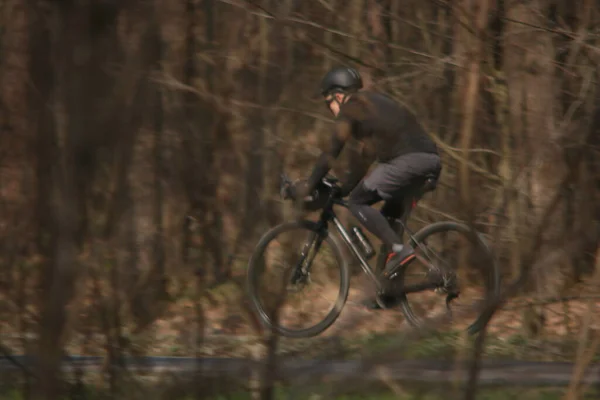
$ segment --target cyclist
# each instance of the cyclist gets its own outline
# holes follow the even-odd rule
[[[358,150],[353,152],[347,176],[341,187],[343,197],[348,196],[349,209],[362,225],[384,243],[391,252],[387,258],[383,273],[384,277],[393,275],[400,266],[405,266],[415,258],[414,249],[403,242],[390,224],[387,218],[399,218],[402,212],[403,196],[409,186],[431,175],[438,177],[442,169],[437,147],[417,121],[412,113],[389,97],[378,92],[363,90],[362,78],[356,69],[342,66],[333,68],[324,75],[320,87],[320,92],[330,110],[336,118],[334,130],[328,147],[323,150],[307,180],[297,181],[291,189],[296,198],[301,198],[313,192],[332,167],[332,161],[336,159],[351,137],[358,145]],[[395,299],[389,296],[382,298],[388,307],[393,305]],[[379,163],[369,175],[365,176],[374,160]],[[380,212],[371,206],[385,200]],[[377,308],[377,302],[372,302],[369,307]]]

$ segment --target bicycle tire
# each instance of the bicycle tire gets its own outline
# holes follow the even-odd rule
[[[258,261],[271,241],[283,233],[299,229],[309,230],[315,233],[318,229],[316,222],[305,220],[282,223],[272,228],[265,233],[258,242],[252,255],[250,258],[247,271],[247,290],[254,309],[263,326],[276,331],[283,336],[291,338],[305,338],[317,336],[331,326],[338,318],[347,300],[350,283],[350,276],[348,264],[341,250],[341,245],[338,239],[328,232],[324,240],[328,243],[339,266],[340,270],[340,288],[337,299],[333,307],[323,320],[308,328],[295,330],[286,328],[272,323],[271,319],[263,307],[257,295],[257,275]]]
[[[469,236],[473,231],[468,225],[451,221],[441,221],[433,223],[424,227],[415,234],[411,240],[411,245],[415,246],[417,242],[423,242],[428,236],[438,233],[455,231]],[[490,247],[481,233],[475,231],[477,243],[486,254],[486,257],[490,263],[491,273],[489,274],[491,282],[490,288],[486,292],[486,300],[489,301],[499,295],[500,289],[500,272],[492,254]],[[420,327],[421,324],[418,317],[414,315],[407,296],[402,294],[399,299],[400,307],[407,321],[414,327]],[[485,315],[484,310],[480,310],[476,319],[466,330],[471,334],[475,334],[483,328],[489,318]],[[399,274],[405,274],[404,268]]]

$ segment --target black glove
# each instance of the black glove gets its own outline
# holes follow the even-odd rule
[[[280,193],[283,199],[287,199],[289,198],[296,201],[301,200],[304,202],[310,202],[315,200],[316,192],[309,195],[308,192],[308,182],[305,180],[297,180],[283,186]]]
[[[314,201],[314,195],[308,192],[308,180],[297,180],[293,185],[291,189],[294,200],[298,201],[300,200],[304,202]]]

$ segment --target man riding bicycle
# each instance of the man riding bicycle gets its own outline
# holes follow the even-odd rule
[[[332,163],[339,155],[350,138],[358,141],[360,150],[352,160],[346,180],[341,186],[342,196],[348,196],[349,209],[362,225],[384,243],[390,250],[383,273],[384,277],[392,276],[401,266],[405,266],[415,258],[414,249],[403,242],[388,221],[400,217],[407,189],[427,176],[439,177],[442,168],[437,146],[428,136],[411,112],[386,95],[372,91],[363,90],[362,78],[356,69],[346,67],[336,67],[327,72],[321,82],[320,93],[324,98],[328,107],[336,118],[334,130],[328,148],[324,149],[317,161],[308,180],[296,182],[291,190],[299,199],[313,192],[332,167]],[[385,200],[380,212],[371,206]],[[369,175],[365,176],[375,160],[379,163]],[[387,297],[384,301],[391,306],[395,299]],[[377,308],[376,301],[371,306]]]

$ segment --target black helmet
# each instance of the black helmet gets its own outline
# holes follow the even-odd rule
[[[320,89],[320,94],[325,96],[331,92],[337,91],[346,92],[352,92],[361,89],[363,86],[362,78],[357,70],[353,68],[340,66],[341,67],[335,67],[325,74],[321,82]]]

